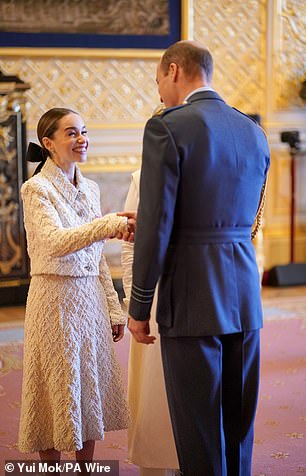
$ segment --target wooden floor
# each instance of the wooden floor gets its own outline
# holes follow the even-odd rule
[[[306,301],[306,286],[297,286],[295,287],[262,287],[262,296],[264,304],[269,302],[269,299],[273,299],[280,297],[282,298],[298,296],[305,296]],[[0,305],[0,324],[14,321],[18,322],[24,320],[25,310],[25,306],[19,306],[1,307]]]

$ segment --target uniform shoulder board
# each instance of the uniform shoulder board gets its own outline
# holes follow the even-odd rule
[[[162,116],[164,116],[169,113],[173,111],[178,110],[184,108],[188,105],[190,105],[190,103],[186,101],[186,102],[183,103],[179,105],[167,108],[163,111]]]
[[[152,117],[158,116],[162,115],[163,111],[166,109],[164,104],[163,103],[159,105],[154,109],[154,110],[152,114]]]
[[[244,113],[238,109],[234,107],[231,108],[235,110],[238,112],[254,122],[262,131],[267,138],[267,136],[266,131],[265,131],[260,122],[260,116],[256,114],[252,115],[249,115]]]
[[[175,110],[180,109],[184,107],[188,104],[191,104],[187,102],[186,103],[184,102],[185,103],[175,106],[166,108],[162,106],[156,109],[153,114],[152,117],[158,116],[162,117],[171,112]]]
[[[235,107],[232,107],[232,109],[233,109],[249,119],[259,126],[260,126],[260,115],[258,114],[246,114]]]
[[[246,117],[251,120],[258,125],[260,125],[260,119],[259,115],[257,119],[253,116],[258,116],[256,115],[249,115],[245,113],[244,113],[238,109],[234,107],[231,108],[233,109],[242,115]]]

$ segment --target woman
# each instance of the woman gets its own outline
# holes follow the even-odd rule
[[[128,433],[129,459],[135,464],[140,466],[140,476],[171,476],[180,473],[172,469],[180,467],[178,463],[166,396],[161,358],[160,345],[157,326],[154,315],[156,310],[156,292],[151,312],[150,329],[150,334],[157,337],[153,345],[139,344],[131,337],[129,360],[128,401],[131,414],[131,421]],[[122,251],[123,282],[127,305],[130,298],[132,279],[133,244],[126,242],[122,242]],[[125,210],[136,210],[138,206],[140,171],[136,171],[132,176],[132,180],[127,197],[125,206]]]
[[[98,184],[83,177],[77,165],[87,160],[88,139],[85,125],[79,114],[69,109],[55,108],[46,112],[38,122],[37,133],[42,148],[32,143],[29,148],[29,159],[33,161],[41,160],[40,172],[24,183],[21,189],[32,277],[27,302],[25,325],[24,366],[19,444],[21,452],[39,452],[43,461],[60,461],[60,451],[75,451],[77,461],[92,460],[96,440],[103,439],[104,431],[126,429],[128,421],[127,409],[118,365],[112,347],[112,338],[116,342],[123,338],[125,320],[102,252],[104,239],[120,236],[127,231],[127,219],[111,214],[101,217]]]

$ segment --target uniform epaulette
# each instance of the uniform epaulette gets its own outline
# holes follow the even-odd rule
[[[266,131],[264,129],[258,121],[253,117],[252,116],[245,113],[244,113],[238,109],[234,107],[231,108],[233,109],[246,117],[255,123],[262,131],[267,138],[267,136]]]
[[[245,113],[244,113],[238,109],[234,107],[231,108],[238,112],[242,115],[253,121],[255,124],[259,125],[259,122],[253,117]]]
[[[180,109],[191,103],[186,102],[186,103],[181,104],[176,106],[166,108],[162,107],[156,110],[153,115],[152,117],[158,116],[162,117],[167,114],[175,110]]]

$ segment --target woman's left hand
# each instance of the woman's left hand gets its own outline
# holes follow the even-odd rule
[[[113,340],[114,342],[118,342],[123,338],[124,334],[124,329],[125,325],[124,324],[120,324],[118,325],[112,325],[112,332]]]

